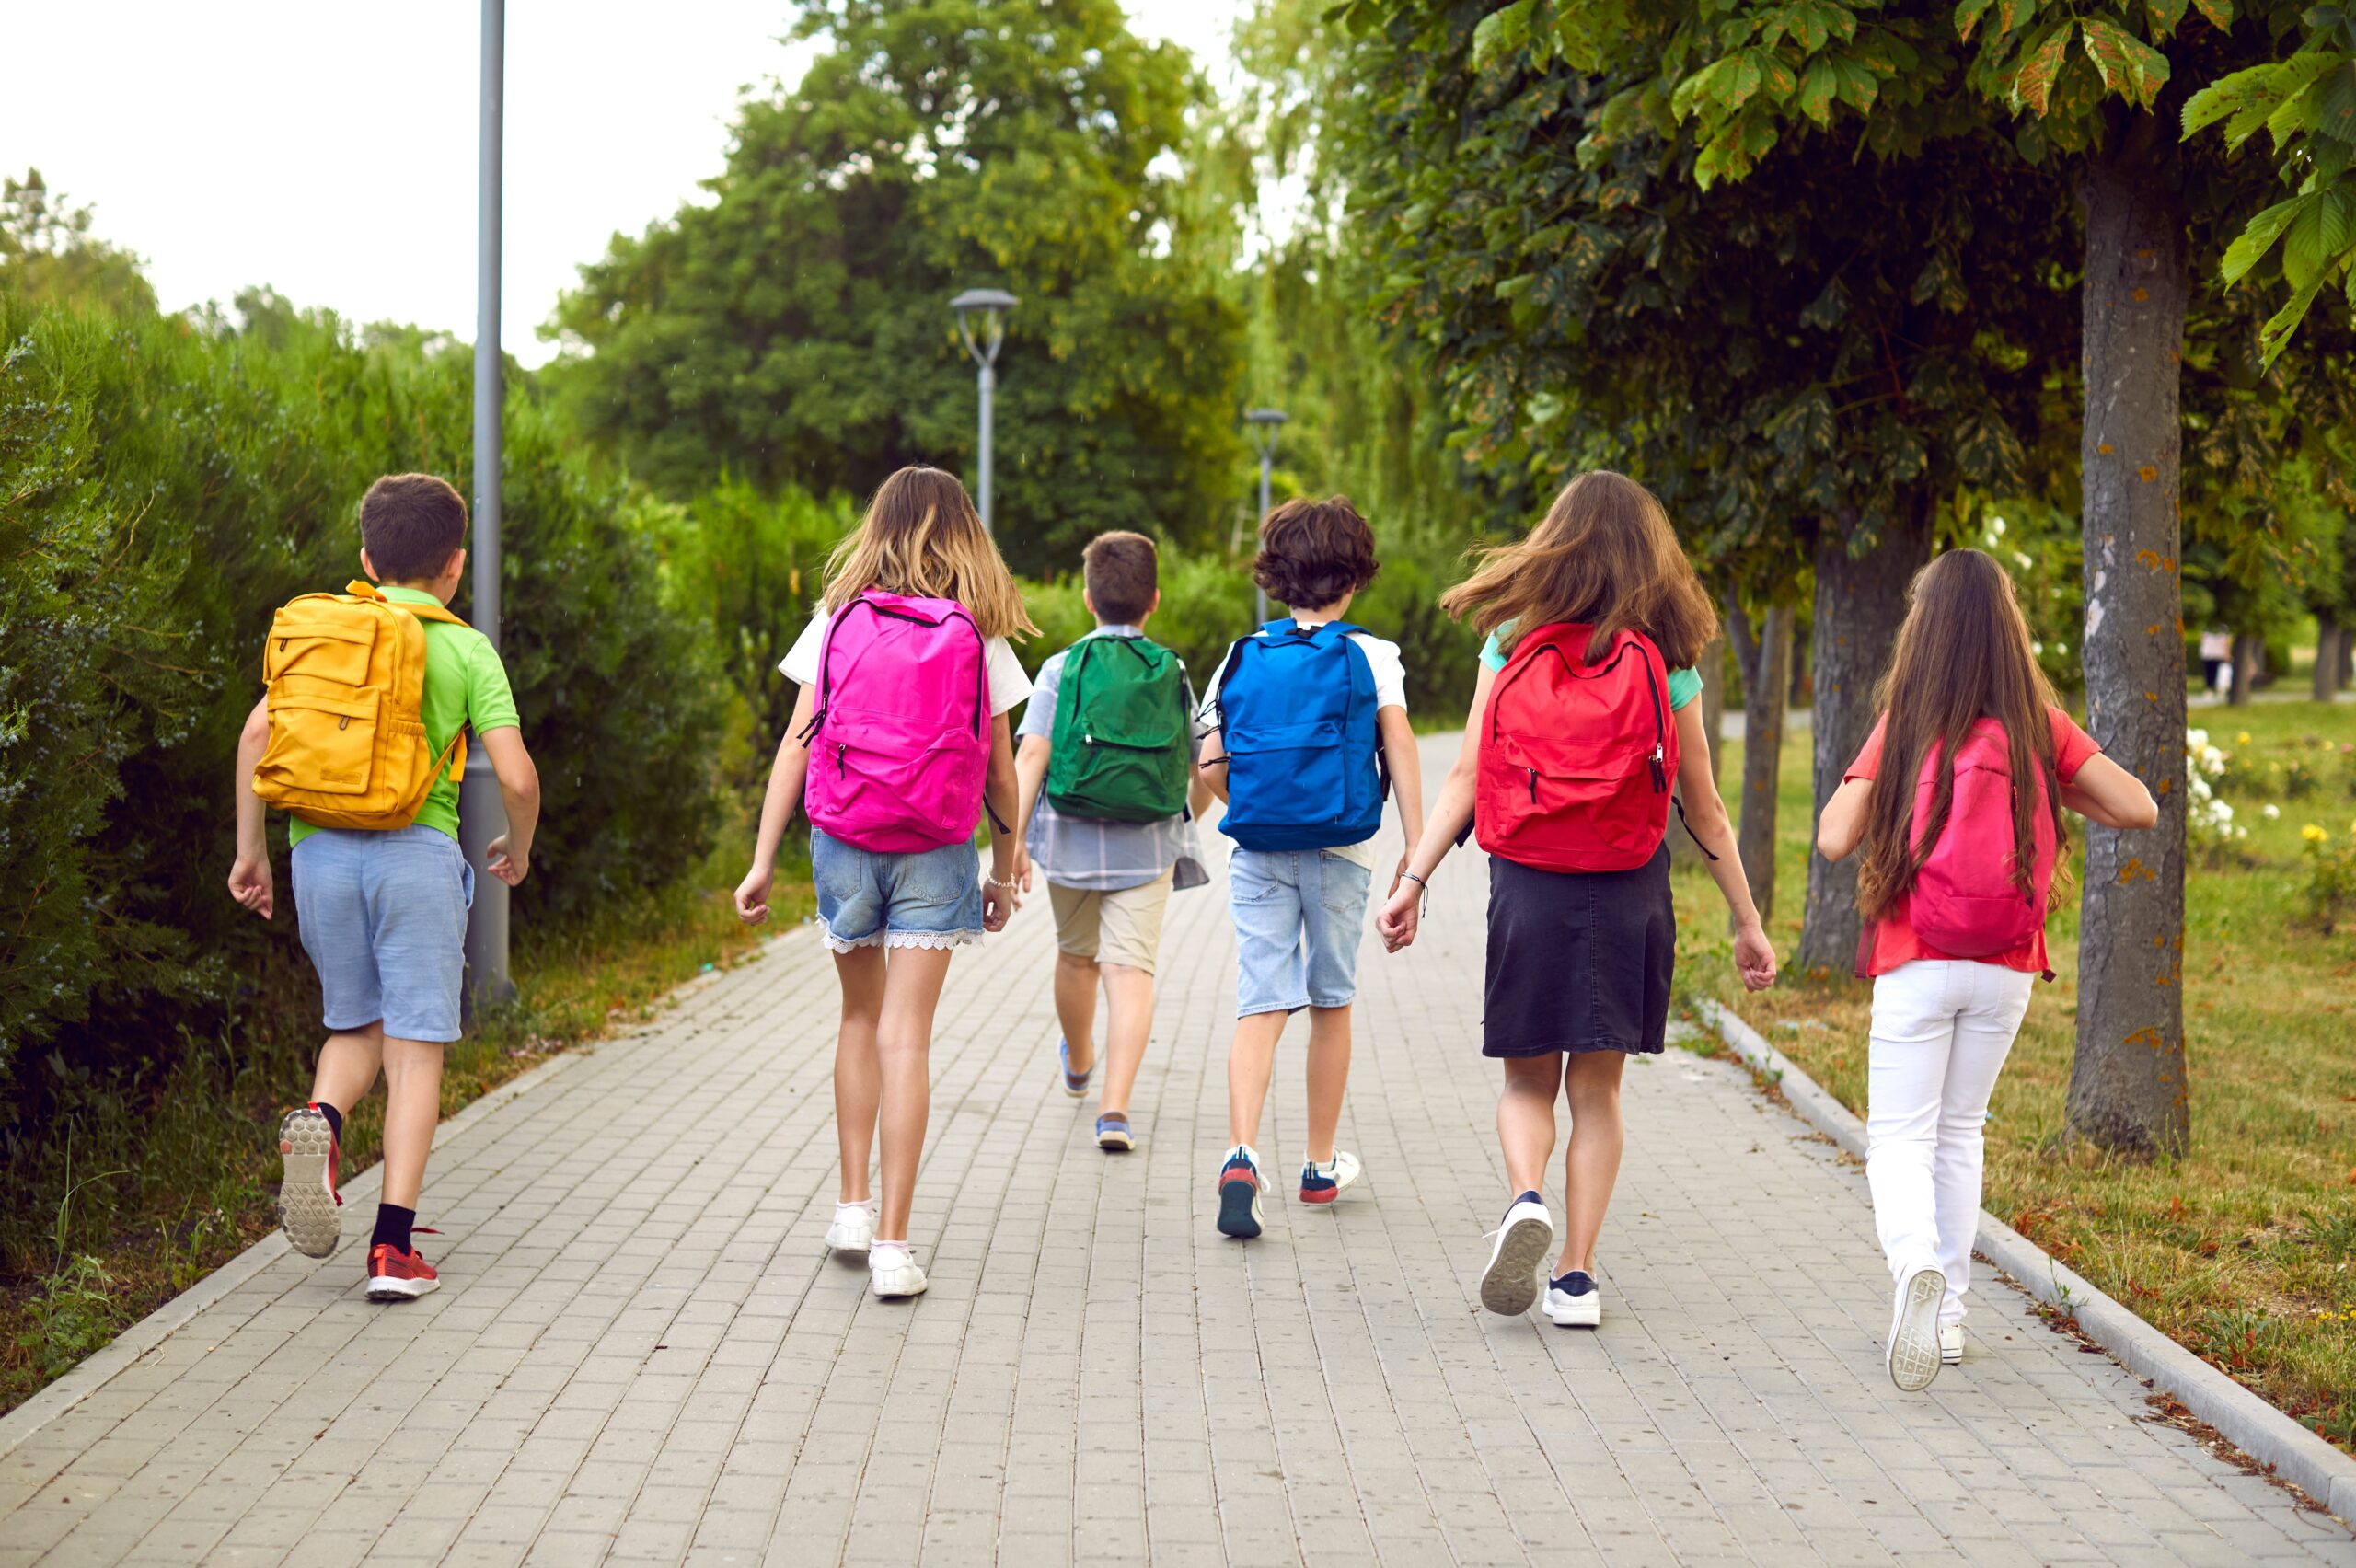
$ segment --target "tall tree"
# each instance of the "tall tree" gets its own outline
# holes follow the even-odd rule
[[[555,332],[573,351],[549,374],[584,426],[663,489],[686,495],[727,471],[759,485],[862,492],[904,462],[966,463],[975,444],[975,381],[946,303],[964,286],[1003,285],[1020,297],[1002,359],[997,431],[999,532],[1019,570],[1063,569],[1085,537],[1106,527],[1146,527],[1187,539],[1208,536],[1227,513],[1242,328],[1218,252],[1200,247],[1186,225],[1175,157],[1204,87],[1183,51],[1133,37],[1115,0],[1064,0],[1051,7],[974,0],[838,0],[806,8],[793,36],[824,46],[802,80],[744,101],[724,172],[706,184],[712,199],[613,244],[560,306]]]

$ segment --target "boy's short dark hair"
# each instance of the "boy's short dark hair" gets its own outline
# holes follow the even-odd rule
[[[1253,566],[1253,578],[1273,599],[1296,609],[1328,605],[1370,583],[1380,572],[1371,529],[1347,497],[1337,495],[1322,502],[1298,498],[1273,508],[1259,526],[1259,550]]]
[[[1114,531],[1097,536],[1083,551],[1083,582],[1096,615],[1107,625],[1133,625],[1151,612],[1158,585],[1158,551],[1154,540],[1136,532]]]
[[[466,503],[455,488],[438,476],[414,473],[381,477],[369,488],[360,506],[362,540],[381,582],[412,582],[438,577],[452,553],[466,542],[468,518]]]

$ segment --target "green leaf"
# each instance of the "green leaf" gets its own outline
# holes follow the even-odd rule
[[[2146,8],[2154,37],[2165,37],[2180,24],[2188,7],[2188,0],[2147,0]]]
[[[1953,23],[1959,40],[1968,42],[1972,31],[1992,0],[1960,0],[1955,10]]]
[[[2305,290],[2319,279],[2331,258],[2323,241],[2324,199],[2320,193],[2299,198],[2302,206],[2284,233],[2282,243],[2282,263],[2284,279],[2295,289]]]
[[[2269,369],[2289,341],[2305,315],[2321,285],[2322,279],[2318,278],[2297,291],[2290,301],[2262,326],[2259,333],[2264,366]]]
[[[2079,22],[2080,32],[2089,56],[2107,91],[2146,107],[2169,76],[2169,65],[2165,57],[2106,17],[2086,17]]]
[[[2254,215],[2228,248],[2220,268],[2221,280],[2229,286],[2238,281],[2269,250],[2281,233],[2312,198],[2299,195],[2277,203]]]
[[[1812,62],[1800,82],[1797,96],[1797,105],[1805,115],[1819,126],[1829,125],[1831,107],[1840,85],[1840,74],[1833,61],[1820,57]]]
[[[2003,0],[1997,9],[1995,39],[2000,40],[2032,19],[2038,8],[2038,0]]]
[[[2063,63],[2073,27],[2067,20],[2051,29],[2027,54],[2011,84],[2011,95],[2016,106],[2024,103],[2041,118],[2046,111],[2052,87]]]
[[[1525,47],[1529,41],[1530,17],[1536,0],[1515,0],[1512,4],[1484,17],[1475,29],[1471,61],[1475,69],[1485,69],[1502,56]]]
[[[2356,143],[2356,60],[2344,60],[2322,77],[2319,108],[2313,130],[2341,143]]]
[[[2231,29],[2234,17],[2234,7],[2231,0],[2191,0],[2212,25],[2221,30]]]
[[[1879,82],[1876,74],[1864,64],[1853,60],[1842,59],[1834,63],[1840,80],[1838,97],[1863,114],[1871,110],[1877,98]]]

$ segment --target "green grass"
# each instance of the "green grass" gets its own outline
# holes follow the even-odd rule
[[[267,1233],[274,1226],[275,1123],[284,1108],[306,1100],[318,1039],[316,994],[306,971],[269,978],[272,1007],[236,1022],[219,1042],[188,1041],[166,1091],[136,1104],[89,1094],[67,1127],[60,1170],[41,1172],[42,1212],[11,1215],[0,1254],[0,1412],[11,1409],[129,1326]],[[444,1116],[559,1052],[649,1013],[681,982],[747,957],[760,938],[737,923],[715,863],[668,892],[568,929],[516,928],[513,973],[522,997],[445,1053]],[[371,1094],[346,1120],[341,1171],[347,1181],[380,1157],[382,1094]],[[811,906],[806,882],[780,887],[773,921],[786,927]]]
[[[2356,920],[2327,934],[2306,917],[2304,825],[2315,822],[2345,840],[2356,813],[2356,756],[2339,748],[2356,734],[2356,713],[2302,702],[2195,712],[2236,766],[2219,788],[2249,832],[2229,855],[2196,859],[2188,881],[2185,994],[2193,1133],[2186,1156],[2145,1165],[2107,1158],[2060,1136],[2074,1039],[2077,913],[2074,899],[2057,909],[2048,936],[2058,981],[2040,987],[1991,1106],[1985,1205],[2140,1315],[2343,1447],[2356,1449]],[[1732,976],[1722,904],[1701,871],[1680,869],[1680,991],[1726,1001],[1852,1110],[1864,1113],[1869,987],[1852,979],[1791,977],[1759,997],[1745,997]],[[1812,823],[1806,734],[1786,746],[1778,813],[1778,889],[1770,933],[1787,960],[1797,943]],[[1725,778],[1739,778],[1741,748],[1729,745]]]

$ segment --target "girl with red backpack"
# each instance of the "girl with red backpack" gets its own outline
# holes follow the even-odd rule
[[[1392,951],[1414,941],[1424,884],[1469,826],[1491,854],[1483,1053],[1505,1063],[1497,1121],[1511,1198],[1479,1289],[1489,1310],[1518,1316],[1540,1297],[1539,1265],[1554,1238],[1554,1221],[1540,1193],[1555,1139],[1555,1099],[1571,1111],[1562,1247],[1543,1293],[1546,1316],[1561,1326],[1595,1326],[1600,1318],[1594,1257],[1624,1141],[1618,1090],[1627,1055],[1664,1051],[1675,942],[1666,836],[1676,796],[1735,919],[1734,956],[1747,988],[1772,986],[1776,970],[1709,767],[1695,662],[1716,630],[1716,616],[1655,496],[1622,475],[1594,470],[1573,478],[1525,541],[1487,552],[1469,580],[1441,596],[1441,607],[1488,634],[1462,746],[1377,928]]]
[[[1861,850],[1856,903],[1865,923],[1857,974],[1874,980],[1868,1081],[1868,1173],[1880,1239],[1896,1280],[1886,1366],[1899,1389],[1916,1392],[1962,1355],[1964,1304],[1981,1192],[1983,1133],[1991,1094],[2040,974],[2050,979],[2043,929],[2056,866],[2066,848],[2062,807],[2115,829],[2148,829],[2158,809],[2145,785],[2108,758],[2055,702],[2007,573],[1978,549],[1946,552],[1918,574],[1879,700],[1884,713],[1820,817],[1817,847],[1834,862]],[[1900,782],[1877,790],[1879,775]]]
[[[826,942],[835,955],[843,997],[833,1087],[842,1171],[829,1248],[867,1253],[875,1295],[918,1296],[928,1285],[907,1245],[912,1188],[929,1118],[929,1037],[953,949],[1002,928],[1017,905],[1017,786],[1008,714],[1031,690],[1007,639],[1034,632],[1016,585],[958,479],[933,467],[909,467],[879,488],[860,525],[830,559],[823,605],[780,665],[800,689],[764,801],[752,868],[733,896],[745,924],[766,920],[777,847],[798,803],[810,818],[812,873]],[[992,874],[982,881],[973,835],[986,811],[991,823]],[[869,1159],[880,1128],[880,1206],[869,1192]]]

